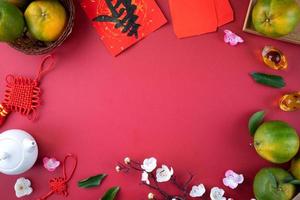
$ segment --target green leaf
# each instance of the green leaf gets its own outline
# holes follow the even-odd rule
[[[78,186],[84,188],[88,188],[95,187],[101,184],[101,183],[107,175],[105,174],[98,174],[100,175],[93,176],[86,179],[82,180],[78,182]]]
[[[294,185],[300,185],[300,180],[297,180],[295,179],[289,182],[290,183]]]
[[[294,180],[295,179],[291,176],[289,176],[283,179],[283,183],[288,183]]]
[[[101,199],[102,200],[114,200],[116,196],[120,189],[120,187],[114,187],[110,189],[109,189]]]
[[[289,183],[295,185],[300,185],[300,180],[295,179],[292,177],[288,177],[284,179],[283,182],[285,183]]]
[[[251,136],[255,136],[254,135],[257,129],[261,124],[262,123],[265,116],[265,111],[261,111],[254,113],[250,118],[248,124],[248,128],[251,134]]]
[[[280,76],[267,74],[254,72],[255,73],[251,73],[252,78],[258,83],[272,87],[277,88],[281,88],[285,86],[286,85],[284,79]]]

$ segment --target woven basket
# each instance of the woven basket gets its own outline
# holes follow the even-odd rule
[[[44,42],[32,39],[26,33],[21,37],[14,41],[9,43],[9,45],[17,50],[29,55],[39,55],[46,54],[50,52],[62,44],[71,33],[74,25],[75,13],[75,6],[73,0],[60,0],[60,1],[65,8],[68,14],[68,21],[64,31],[62,34],[56,41],[52,42]]]

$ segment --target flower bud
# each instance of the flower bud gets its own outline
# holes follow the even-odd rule
[[[153,200],[154,198],[154,194],[153,193],[149,193],[148,196],[148,200]]]
[[[120,172],[121,171],[121,167],[120,166],[116,166],[115,170],[117,171],[115,172]]]
[[[129,164],[131,160],[129,159],[131,158],[127,157],[124,159],[124,163],[127,164]]]

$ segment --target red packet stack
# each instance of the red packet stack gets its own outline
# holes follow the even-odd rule
[[[216,31],[217,27],[221,26],[233,20],[233,12],[230,3],[226,0],[190,0],[186,1],[180,0],[169,0],[169,4],[173,21],[174,31],[178,38],[181,38],[193,36]]]
[[[81,4],[87,15],[93,22],[93,24],[108,50],[115,56],[117,55],[132,45],[145,37],[165,24],[167,21],[160,9],[154,0],[83,0]]]

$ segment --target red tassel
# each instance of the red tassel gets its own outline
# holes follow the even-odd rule
[[[6,109],[4,107],[1,103],[0,106],[0,126],[3,124],[6,118],[9,113],[10,112]]]
[[[38,200],[45,200],[49,197],[54,194],[57,194],[65,196],[65,197],[68,196],[68,186],[67,184],[70,180],[74,174],[75,170],[77,166],[77,157],[71,154],[68,154],[65,158],[63,162],[63,177],[54,178],[49,181],[50,192],[49,192],[45,195],[42,197],[38,198]],[[72,158],[74,160],[74,164],[70,175],[68,178],[66,171],[66,162],[68,158]]]

